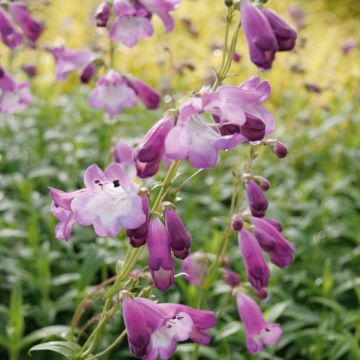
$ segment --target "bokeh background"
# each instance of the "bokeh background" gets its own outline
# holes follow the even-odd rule
[[[26,50],[10,55],[4,47],[0,47],[0,62],[19,79],[26,77],[20,71],[23,64],[35,64],[39,72],[31,84],[35,99],[31,106],[20,114],[0,116],[0,359],[29,359],[28,348],[45,337],[65,334],[75,307],[91,287],[112,276],[116,261],[123,258],[127,243],[125,239],[96,238],[91,229],[76,227],[72,241],[66,244],[53,238],[55,220],[49,213],[48,186],[69,190],[81,187],[83,170],[94,161],[102,167],[110,161],[113,143],[120,138],[136,143],[171,102],[210,81],[220,60],[224,22],[224,6],[221,0],[185,0],[174,14],[176,23],[174,32],[165,35],[159,20],[154,38],[140,42],[133,50],[117,45],[115,52],[115,68],[122,73],[131,73],[150,83],[161,92],[165,99],[160,110],[150,112],[140,106],[111,119],[87,105],[88,86],[80,85],[77,76],[71,76],[63,84],[55,80],[53,59],[42,47],[65,44],[69,48],[88,47],[108,55],[109,43],[105,32],[95,28],[91,17],[99,0],[70,0],[52,1],[28,0],[34,15],[48,26],[40,41],[40,50]],[[283,221],[286,236],[298,247],[295,262],[285,271],[273,268],[269,289],[270,297],[262,304],[268,319],[282,323],[284,335],[278,346],[260,353],[259,359],[323,360],[360,359],[360,84],[360,2],[355,0],[312,0],[302,1],[270,0],[267,5],[295,25],[288,10],[301,9],[304,15],[296,51],[279,54],[270,73],[261,73],[248,59],[244,38],[240,36],[237,51],[242,59],[233,65],[228,83],[238,84],[256,73],[272,83],[273,93],[267,106],[276,115],[277,125],[275,136],[289,145],[289,156],[280,161],[264,150],[256,161],[255,171],[271,180],[272,188],[267,195],[270,201],[270,216]],[[193,237],[193,250],[201,249],[212,254],[221,236],[231,194],[231,176],[224,165],[202,173],[184,191],[179,209]],[[233,300],[226,295],[229,290],[222,281],[218,281],[206,306],[214,311],[224,307],[211,347],[200,349],[201,359],[252,359],[244,345],[244,334]],[[157,292],[158,298],[196,305],[197,289],[178,278],[174,289],[164,295]],[[109,325],[100,345],[104,347],[123,329],[121,313]],[[246,151],[240,147],[234,151],[223,155],[222,163],[241,166]],[[241,274],[244,270],[234,236],[229,257],[233,268]],[[126,342],[103,359],[131,359]],[[194,344],[180,344],[174,359],[190,360]],[[100,310],[101,301],[96,297],[82,319],[83,324]],[[62,359],[60,355],[36,352],[31,355],[33,359]],[[350,40],[359,45],[345,55],[341,47]],[[191,175],[191,168],[184,163],[180,171]]]

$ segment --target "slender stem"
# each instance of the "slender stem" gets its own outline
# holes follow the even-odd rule
[[[179,192],[188,182],[202,172],[205,169],[200,169],[194,173],[183,182],[175,191],[175,193]]]

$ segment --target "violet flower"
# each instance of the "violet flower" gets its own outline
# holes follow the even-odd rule
[[[96,74],[98,69],[96,64],[93,62],[91,62],[84,68],[80,76],[80,81],[85,84],[88,84],[91,80]]]
[[[106,27],[110,16],[111,4],[110,2],[106,0],[101,3],[100,3],[95,12],[95,15],[94,15],[97,27]]]
[[[278,51],[285,51],[292,50],[295,44],[297,35],[295,30],[277,15],[274,13],[265,9],[261,9],[245,0],[241,2],[241,19],[246,39],[248,44],[251,61],[261,69],[266,70],[270,69],[275,58],[275,53]]]
[[[207,269],[208,261],[205,253],[200,252],[196,252],[189,255],[182,263],[181,271],[187,275],[186,280],[193,285],[201,285],[204,280]]]
[[[184,341],[190,338],[194,341],[205,345],[209,344],[211,337],[206,331],[216,325],[216,320],[214,312],[195,309],[179,304],[159,304],[153,301],[142,298],[134,298],[126,297],[123,303],[123,312],[124,320],[128,336],[129,347],[132,353],[138,357],[143,357],[147,360],[154,360],[159,357],[162,360],[169,360],[176,350],[177,341]]]
[[[71,204],[71,209],[75,216],[75,220],[81,225],[93,225],[95,231],[98,236],[116,236],[122,227],[126,229],[134,229],[140,226],[147,220],[143,210],[141,197],[137,193],[137,185],[130,180],[125,173],[121,165],[113,163],[106,168],[104,172],[94,164],[87,168],[84,175],[84,181],[86,190],[74,198]]]
[[[243,323],[246,335],[246,344],[249,351],[253,354],[255,354],[262,350],[266,346],[272,346],[276,344],[281,337],[282,333],[280,325],[275,323],[269,323],[265,320],[259,307],[249,296],[239,291],[236,296],[238,312]]]
[[[264,217],[267,209],[268,207],[268,201],[265,196],[262,189],[261,188],[257,183],[257,182],[251,179],[246,182],[246,192],[250,209],[251,212],[253,216],[258,217]]]
[[[251,232],[244,228],[239,232],[238,240],[240,248],[244,262],[249,282],[253,285],[255,289],[259,290],[268,285],[269,275],[270,277],[270,271],[263,257],[262,253],[261,248],[258,242]]]
[[[233,271],[226,269],[225,269],[223,274],[223,278],[226,283],[230,286],[234,288],[238,286],[241,282],[241,279],[239,275]]]
[[[83,71],[96,57],[94,53],[88,50],[76,49],[66,49],[64,46],[60,47],[50,48],[49,50],[55,58],[56,64],[56,76],[59,80],[64,81],[71,72],[78,70]]]
[[[121,164],[129,178],[132,179],[136,177],[136,170],[135,161],[133,155],[134,151],[133,147],[126,143],[120,140],[118,140],[115,145],[115,149],[113,155],[113,162]]]
[[[15,28],[11,23],[5,11],[0,7],[0,32],[1,38],[4,44],[11,49],[16,47],[16,46],[22,42],[22,35],[18,32],[17,32]]]
[[[174,120],[172,116],[166,116],[154,124],[154,125],[147,133],[144,138],[142,142],[135,151],[134,156],[136,163],[137,173],[140,178],[145,178],[153,176],[159,169],[162,160],[164,156],[165,144],[165,140],[173,126]]]
[[[287,266],[292,262],[294,253],[296,248],[279,232],[278,228],[267,219],[260,219],[253,217],[252,221],[255,227],[255,233],[258,234],[256,238],[259,238],[259,232],[264,237],[264,233],[266,234],[267,238],[271,238],[274,244],[268,248],[264,247],[264,250],[268,251],[271,262],[280,267],[283,268]],[[260,245],[262,240],[260,239]]]
[[[92,90],[89,96],[89,102],[90,106],[96,109],[104,109],[110,116],[114,116],[120,113],[125,109],[134,106],[136,102],[136,95],[133,89],[128,86],[128,84],[121,75],[113,70],[110,70],[106,75],[98,79],[96,83],[96,87]]]
[[[138,79],[132,78],[133,79],[128,79],[128,83],[130,87],[134,90],[140,100],[142,101],[146,108],[151,109],[156,109],[159,107],[160,101],[160,95],[152,88],[144,82]]]
[[[34,45],[44,30],[44,26],[39,22],[33,19],[30,14],[27,8],[23,3],[19,2],[10,3],[10,10],[11,14],[15,20],[19,25],[26,37],[32,45]]]
[[[166,228],[170,239],[170,244],[173,252],[176,257],[180,259],[185,259],[188,255],[192,240],[183,223],[181,219],[174,208],[173,209],[170,204],[164,211],[164,215]]]
[[[148,252],[148,266],[150,267],[153,280],[156,287],[161,290],[164,291],[171,287],[174,282],[174,262],[171,253],[170,241],[165,227],[159,218],[153,218],[149,220],[147,240]]]

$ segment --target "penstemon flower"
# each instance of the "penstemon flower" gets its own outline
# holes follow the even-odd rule
[[[139,79],[131,78],[128,81],[129,86],[134,89],[138,97],[142,102],[144,104],[146,108],[151,109],[155,109],[159,107],[160,101],[160,95],[152,88],[149,85]]]
[[[109,1],[103,1],[97,8],[94,16],[96,21],[96,26],[99,27],[106,27],[109,19],[110,18],[111,4]]]
[[[11,49],[14,48],[22,42],[22,34],[15,29],[8,17],[7,13],[0,6],[0,32],[1,38],[4,44]]]
[[[236,296],[238,312],[243,323],[246,334],[246,342],[248,350],[253,354],[255,354],[262,350],[266,346],[274,346],[279,340],[281,338],[282,332],[279,324],[271,323],[266,322],[257,304],[247,295],[239,291]]]
[[[181,268],[182,272],[186,274],[186,280],[193,285],[200,285],[203,283],[208,265],[208,261],[206,256],[207,255],[201,252],[196,252],[189,255],[183,262]]]
[[[195,309],[179,304],[159,304],[153,301],[142,298],[133,298],[128,297],[124,300],[123,307],[123,314],[128,336],[129,347],[133,354],[146,360],[154,360],[159,357],[162,360],[169,360],[176,350],[176,345],[178,341],[184,341],[190,338],[194,341],[205,345],[209,344],[212,337],[205,331],[215,326],[216,320],[214,312]]]
[[[249,205],[252,215],[256,217],[260,217],[260,218],[265,216],[265,213],[268,207],[268,201],[263,193],[263,191],[256,181],[255,181],[251,179],[246,182],[246,191]]]

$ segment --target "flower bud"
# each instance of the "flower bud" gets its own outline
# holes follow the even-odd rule
[[[266,191],[270,189],[271,185],[269,181],[265,178],[261,176],[254,176],[253,178],[261,188],[264,191]]]
[[[234,288],[238,286],[240,284],[241,280],[239,275],[231,270],[225,269],[223,274],[223,278],[226,283],[230,286]]]
[[[266,289],[264,287],[263,289],[257,290],[255,292],[256,295],[259,299],[264,300],[268,297],[268,293]]]
[[[111,4],[107,1],[103,1],[98,7],[95,13],[96,26],[99,27],[106,27],[109,19],[110,15]]]
[[[224,2],[226,7],[231,7],[233,4],[233,0],[225,0]]]
[[[231,221],[231,228],[235,231],[240,231],[243,227],[243,221],[240,215],[238,214],[234,214]]]
[[[282,158],[286,157],[288,152],[288,149],[286,145],[282,143],[277,141],[271,148],[273,152],[277,157],[281,159]]]
[[[246,182],[246,191],[250,210],[253,216],[258,217],[264,217],[266,211],[268,207],[268,201],[264,195],[262,190],[260,187],[254,180],[251,179]]]
[[[97,71],[97,66],[92,62],[85,67],[80,76],[80,79],[82,83],[87,84],[89,83],[96,73]]]

